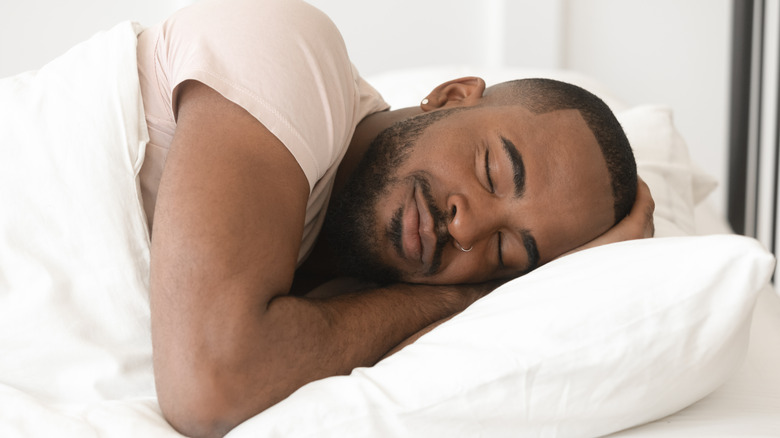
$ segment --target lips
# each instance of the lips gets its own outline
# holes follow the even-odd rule
[[[408,259],[416,261],[421,261],[423,252],[422,242],[419,231],[421,222],[420,217],[420,210],[416,199],[417,187],[415,185],[412,191],[412,195],[407,201],[403,209],[402,224],[402,244],[404,256]]]
[[[403,226],[402,239],[404,254],[406,258],[417,262],[421,264],[423,268],[428,268],[432,265],[436,246],[436,237],[434,231],[435,222],[418,182],[416,182],[413,187],[412,193],[405,206],[402,220]]]

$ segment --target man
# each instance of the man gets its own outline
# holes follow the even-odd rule
[[[514,277],[575,249],[649,234],[652,203],[643,185],[632,210],[637,180],[630,148],[611,112],[580,89],[549,81],[509,83],[487,89],[481,78],[459,78],[436,87],[418,107],[391,111],[353,69],[337,32],[326,16],[303,2],[229,0],[196,4],[139,36],[139,73],[150,139],[140,181],[152,232],[151,301],[155,376],[160,405],[167,420],[180,431],[191,436],[220,436],[239,423],[278,402],[307,382],[371,365],[414,335],[462,310],[495,286],[494,281]],[[326,298],[300,297],[309,290],[299,280],[323,281],[345,274],[362,276],[381,285],[355,293],[331,289]],[[328,217],[332,245],[317,237],[331,192],[340,199]],[[324,263],[333,257],[342,258],[341,272]],[[570,109],[573,102],[596,110]]]
[[[487,90],[479,78],[465,78],[445,83],[430,94],[421,108],[429,113],[407,119],[381,134],[330,214],[329,231],[349,274],[387,282],[403,281],[419,283],[457,284],[521,275],[600,234],[628,213],[635,198],[637,177],[630,148],[616,120],[599,120],[610,111],[595,96],[567,84],[541,79],[508,82]],[[446,94],[455,87],[465,98]],[[380,218],[372,223],[371,219],[378,208]],[[380,113],[368,117],[393,117]],[[479,259],[478,265],[462,264]]]

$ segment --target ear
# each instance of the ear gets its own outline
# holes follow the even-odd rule
[[[445,108],[461,106],[472,106],[478,103],[482,97],[485,89],[485,82],[482,78],[476,77],[465,77],[446,82],[434,88],[422,102],[420,106],[423,111],[430,111]]]

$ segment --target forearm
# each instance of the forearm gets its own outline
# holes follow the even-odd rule
[[[244,312],[241,316],[218,327],[209,327],[199,320],[197,329],[187,330],[188,339],[177,338],[177,346],[186,345],[197,352],[196,360],[176,352],[175,347],[166,351],[156,347],[155,364],[160,403],[166,406],[166,415],[174,426],[189,433],[206,435],[226,432],[239,423],[280,401],[305,384],[324,377],[349,373],[355,367],[372,365],[399,343],[430,324],[460,311],[477,298],[477,291],[427,286],[397,285],[385,288],[325,299],[296,298],[284,295],[274,298],[266,307],[255,312]]]
[[[380,360],[382,360],[396,353],[407,346],[414,343],[424,335],[428,333],[440,325],[448,321],[453,317],[460,312],[456,312],[442,319],[436,321],[426,326],[412,335],[406,338],[401,342],[395,346],[383,356]]]
[[[398,344],[426,327],[459,312],[476,300],[479,294],[475,288],[464,288],[441,286],[428,286],[400,284],[383,288],[343,295],[331,298],[311,300],[307,303],[314,305],[324,316],[330,338],[326,340],[326,345],[336,346],[338,353],[336,360],[342,361],[342,373],[347,373],[357,366],[372,365]],[[274,310],[273,306],[297,305],[292,298],[279,297],[271,303],[269,310]],[[291,311],[280,311],[280,315]]]

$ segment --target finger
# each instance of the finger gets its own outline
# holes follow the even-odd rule
[[[648,209],[652,212],[654,210],[655,204],[650,190],[648,185],[640,178],[638,178],[637,192],[634,207],[637,211],[637,213],[646,213],[642,210]],[[635,211],[632,209],[632,213]]]
[[[635,207],[641,208],[644,222],[644,232],[643,234],[645,238],[654,236],[654,220],[653,215],[655,207],[655,203],[653,199],[648,185],[640,178],[638,178],[637,199],[635,202]]]

